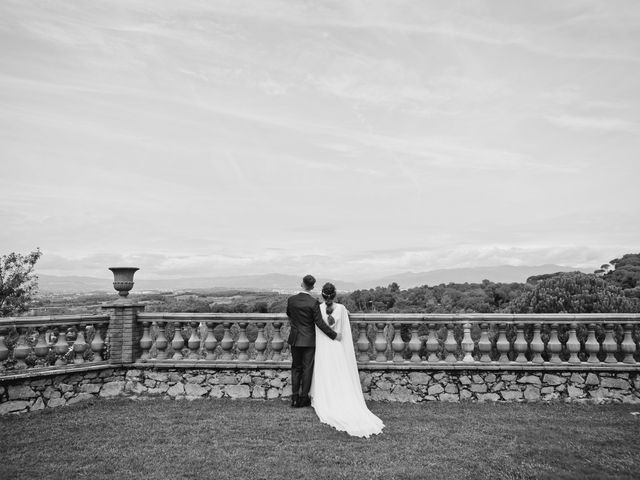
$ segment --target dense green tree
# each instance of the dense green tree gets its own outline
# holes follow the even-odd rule
[[[263,301],[258,301],[260,302],[257,302],[251,306],[251,311],[255,313],[268,313],[268,307],[267,303]]]
[[[511,303],[521,294],[525,287],[524,284],[515,282],[511,283],[494,283],[487,280],[484,280],[482,285],[487,295],[490,299],[490,304],[494,305],[495,311],[501,311],[508,310]]]
[[[570,273],[568,272],[556,272],[554,273],[544,274],[532,276],[527,278],[526,280],[526,284],[529,285],[534,285],[541,281],[547,280],[556,277],[564,275],[566,273]],[[580,273],[577,271],[573,273]]]
[[[167,302],[166,307],[166,311],[171,312],[198,313],[207,313],[211,311],[211,309],[208,302],[195,298],[188,298],[190,299],[178,300],[174,300]]]
[[[34,251],[26,255],[13,252],[5,255],[0,256],[0,316],[8,316],[20,313],[26,311],[33,295],[36,293],[38,285],[38,278],[33,271],[36,263],[42,255],[39,248]]]
[[[629,289],[633,289],[640,286],[640,254],[625,254],[622,258],[611,260],[610,264],[614,267],[610,269],[604,275],[603,277],[606,281],[616,285],[624,290]]]
[[[356,290],[349,295],[351,302],[355,307],[355,311],[370,312],[385,312],[391,309],[395,304],[399,290],[398,286],[395,282],[387,287],[376,287],[375,289],[363,290]]]
[[[516,313],[599,313],[632,312],[640,311],[640,304],[636,299],[626,298],[620,287],[616,286],[593,274],[586,274],[579,272],[556,274],[529,284],[520,296],[513,301],[511,310]]]
[[[277,298],[269,302],[268,307],[268,313],[282,313],[286,312],[287,300],[287,295],[278,295]]]
[[[232,313],[249,313],[251,310],[250,306],[246,303],[238,303],[234,304],[232,309]]]
[[[516,283],[508,284],[498,284],[485,280],[482,284],[472,283],[457,284],[453,283],[434,286],[424,286],[401,290],[393,284],[386,287],[378,287],[374,289],[353,291],[343,303],[352,311],[370,312],[375,311],[385,311],[397,313],[423,312],[430,313],[488,313],[508,310],[509,303],[514,298],[524,289],[524,285]]]
[[[210,306],[211,313],[232,313],[232,309],[231,309],[229,304],[217,303],[215,303]]]

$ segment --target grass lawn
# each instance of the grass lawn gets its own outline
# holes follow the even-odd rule
[[[18,416],[0,417],[0,479],[68,478],[261,479],[325,478],[330,479],[441,479],[452,478],[495,479],[564,478],[589,479],[640,478],[640,416],[632,415],[640,406],[626,405],[529,404],[452,404],[433,402],[419,404],[369,403],[371,410],[384,420],[386,427],[382,435],[366,439],[352,438],[319,422],[312,409],[290,409],[284,401],[201,400],[192,402],[155,399],[142,401],[120,400],[102,400]]]

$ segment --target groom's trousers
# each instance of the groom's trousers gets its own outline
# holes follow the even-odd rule
[[[292,392],[293,396],[298,394],[303,398],[308,396],[311,385],[314,365],[315,347],[301,347],[291,346],[292,360],[292,369],[291,374]]]

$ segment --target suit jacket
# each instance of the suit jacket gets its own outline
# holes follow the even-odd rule
[[[325,322],[322,317],[319,301],[309,294],[301,292],[296,295],[289,297],[287,307],[287,315],[290,321],[290,333],[288,338],[288,342],[291,346],[304,347],[315,347],[315,325],[332,339],[336,339],[337,333],[330,328]]]

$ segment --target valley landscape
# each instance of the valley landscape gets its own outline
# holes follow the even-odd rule
[[[406,288],[427,285],[436,285],[444,283],[479,283],[486,279],[501,283],[524,282],[530,276],[559,272],[582,271],[587,272],[589,270],[557,265],[548,264],[537,266],[511,266],[507,265],[482,267],[442,269],[420,272],[405,272],[390,276],[369,279],[365,278],[347,281],[317,277],[320,285],[326,282],[334,283],[340,291],[350,291],[384,286],[394,282]],[[292,292],[298,291],[301,277],[308,272],[303,272],[299,275],[271,274],[222,277],[198,277],[186,278],[150,279],[144,277],[144,270],[136,274],[135,291],[178,291],[198,289],[211,289],[215,290],[240,289]],[[112,291],[110,274],[106,269],[104,278],[73,276],[39,275],[40,292],[50,294],[105,292]]]
[[[548,284],[541,296],[556,299],[559,291],[569,300],[559,311],[575,308],[599,311],[598,302],[611,297],[617,301],[615,308],[625,311],[640,310],[640,254],[628,254],[591,273],[557,265],[525,266],[503,266],[433,270],[419,273],[408,272],[378,279],[343,282],[338,280],[318,278],[318,286],[329,280],[338,287],[338,300],[352,312],[386,312],[467,313],[526,312],[534,308],[543,308],[543,313],[552,313],[557,306],[531,307],[532,298],[540,298],[540,292],[532,293],[535,289]],[[129,297],[145,305],[146,311],[237,313],[285,313],[287,297],[298,291],[300,278],[294,275],[276,274],[203,278],[145,279],[141,272]],[[102,310],[103,305],[116,299],[107,275],[104,279],[89,277],[64,277],[40,275],[40,290],[28,311],[29,315],[43,315],[97,313]],[[589,292],[590,297],[585,301],[584,292]]]

